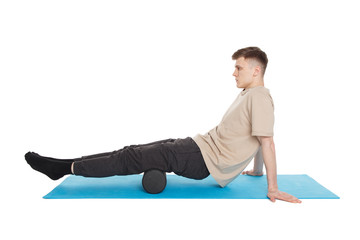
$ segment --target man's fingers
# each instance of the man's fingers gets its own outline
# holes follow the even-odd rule
[[[301,200],[298,199],[294,196],[285,192],[277,191],[276,192],[272,192],[267,195],[270,200],[270,201],[275,202],[276,200],[276,199],[288,202],[295,203],[301,203]]]
[[[301,201],[295,197],[293,195],[292,198],[290,200],[291,202],[296,203],[301,203]]]
[[[281,200],[294,203],[301,203],[301,201],[294,196],[286,193],[285,192],[281,192],[283,193],[279,194],[278,199]]]
[[[296,197],[292,195],[288,194],[286,195],[288,195],[291,202],[296,203],[301,203],[301,200],[300,200]]]

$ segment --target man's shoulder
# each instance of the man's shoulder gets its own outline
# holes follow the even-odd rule
[[[269,89],[264,87],[259,87],[253,90],[249,95],[250,99],[251,99],[250,101],[254,103],[261,104],[259,103],[269,102],[274,108],[274,102]]]
[[[261,86],[254,88],[253,91],[248,92],[251,93],[248,95],[253,96],[270,96],[271,98],[270,90],[267,88],[263,86]]]

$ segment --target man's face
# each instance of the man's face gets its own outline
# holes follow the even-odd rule
[[[252,60],[245,60],[245,58],[243,57],[241,57],[237,59],[235,65],[235,70],[233,74],[233,75],[235,78],[237,85],[238,88],[247,88],[253,81],[254,68],[250,62]]]

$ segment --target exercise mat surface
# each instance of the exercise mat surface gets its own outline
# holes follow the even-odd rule
[[[163,192],[156,194],[148,194],[142,187],[142,175],[140,175],[117,176],[102,178],[89,178],[71,175],[44,197],[46,199],[83,199],[88,198],[92,199],[103,198],[120,198],[135,199],[158,198],[162,199],[166,198],[183,199],[267,199],[267,184],[266,175],[260,177],[254,176],[240,175],[232,182],[222,189],[211,176],[202,180],[195,180],[171,174],[167,174],[167,185]],[[300,199],[338,199],[339,197],[321,185],[309,176],[305,175],[278,175],[278,182],[279,190],[284,191],[295,196]]]

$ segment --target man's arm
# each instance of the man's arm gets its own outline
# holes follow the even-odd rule
[[[287,193],[279,191],[278,189],[277,180],[276,157],[275,152],[275,145],[273,139],[273,137],[268,137],[260,136],[256,138],[258,138],[261,145],[263,158],[266,170],[267,175],[268,189],[268,193],[267,195],[273,203],[277,199],[295,203],[301,203],[301,201],[295,197]]]
[[[242,174],[244,175],[259,176],[263,176],[263,166],[264,162],[262,152],[262,150],[261,145],[260,147],[254,158],[254,166],[252,170],[248,171],[243,171]]]

